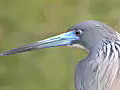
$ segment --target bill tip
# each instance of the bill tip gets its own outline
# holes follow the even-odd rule
[[[0,53],[0,56],[7,56],[3,54],[5,53]]]

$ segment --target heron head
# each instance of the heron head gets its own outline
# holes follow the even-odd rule
[[[61,46],[70,46],[79,47],[83,46],[89,50],[98,45],[99,45],[103,38],[103,37],[108,38],[109,38],[114,35],[113,34],[112,28],[111,28],[105,24],[104,24],[100,22],[91,20],[92,21],[81,22],[81,23],[71,27],[72,28],[69,28],[67,32],[64,33],[47,39],[39,41],[35,43],[23,46],[19,48],[14,49],[3,53],[0,55],[3,56],[13,54],[24,52],[35,50],[41,49],[43,48],[47,48]]]
[[[67,32],[61,34],[47,39],[40,41],[38,42],[42,44],[39,44],[39,48],[47,48],[61,46],[71,46],[79,48],[84,47],[88,50],[92,49],[94,47],[98,46],[103,40],[107,39],[111,40],[109,39],[112,39],[115,34],[115,33],[112,28],[105,24],[101,22],[93,20],[88,20],[90,21],[82,22],[80,23],[75,25],[75,26],[70,27],[67,31]]]
[[[89,20],[89,21],[78,23],[80,24],[76,24],[76,25],[71,27],[68,31],[69,32],[74,32],[75,36],[80,38],[78,39],[80,40],[75,40],[71,41],[70,45],[73,46],[81,47],[82,46],[88,50],[93,50],[93,47],[95,50],[95,46],[97,48],[101,46],[101,44],[105,43],[104,42],[108,43],[106,42],[110,42],[114,40],[115,40],[116,36],[117,33],[112,29],[114,28],[112,28],[106,24],[103,23],[98,21],[93,20]]]

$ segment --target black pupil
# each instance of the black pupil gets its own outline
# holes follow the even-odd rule
[[[76,35],[79,36],[81,34],[80,31],[76,31]]]

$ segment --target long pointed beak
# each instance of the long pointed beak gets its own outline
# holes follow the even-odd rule
[[[76,34],[72,31],[68,32],[55,36],[41,41],[31,44],[26,45],[19,48],[16,48],[8,51],[1,54],[0,55],[0,56],[4,56],[13,54],[17,54],[18,53],[30,51],[37,50],[44,48],[48,48],[58,46],[69,46],[70,45],[72,41],[77,40],[79,40],[79,37],[75,35]]]

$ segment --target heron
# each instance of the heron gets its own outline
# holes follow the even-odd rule
[[[67,32],[61,34],[56,36],[52,37],[36,42],[32,44],[25,45],[18,48],[17,48],[1,53],[0,56],[5,56],[19,53],[24,52],[38,50],[45,48],[47,48],[59,46],[70,46],[74,47],[81,48],[85,49],[88,53],[88,55],[78,62],[78,63],[75,70],[75,84],[76,90],[120,90],[120,34],[113,29],[113,28],[106,24],[102,22],[94,20],[87,20],[89,21],[81,22],[80,23],[70,27]]]

